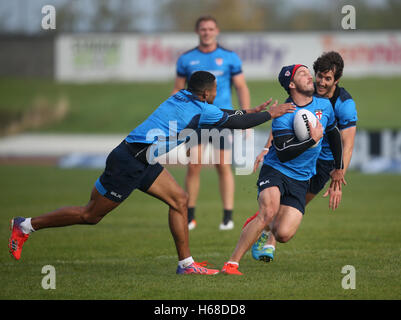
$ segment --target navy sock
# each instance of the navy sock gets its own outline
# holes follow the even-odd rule
[[[195,215],[195,207],[188,207],[188,223],[189,223],[194,219]]]
[[[232,216],[233,210],[224,210],[223,219],[223,223],[226,224],[231,220],[232,220]]]

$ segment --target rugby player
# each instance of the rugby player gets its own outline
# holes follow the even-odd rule
[[[343,167],[341,137],[337,127],[333,109],[328,99],[314,96],[314,88],[313,77],[306,66],[298,64],[283,67],[279,74],[279,81],[282,86],[290,95],[289,100],[297,106],[296,110],[305,109],[319,115],[315,129],[309,123],[310,138],[302,142],[296,138],[293,128],[294,113],[289,113],[273,120],[272,125],[273,140],[272,145],[264,160],[257,183],[258,191],[259,214],[243,228],[237,245],[229,260],[223,265],[222,272],[226,274],[243,275],[238,269],[241,258],[257,239],[265,228],[270,228],[277,240],[283,242],[289,241],[295,234],[301,222],[305,209],[305,201],[310,179],[316,172],[316,163],[321,151],[323,133],[326,134],[333,154],[335,171],[332,175],[334,187],[339,188],[344,181],[343,176]]]
[[[290,104],[278,105],[274,103],[267,112],[262,112],[271,101],[267,101],[256,108],[237,113],[232,110],[224,111],[212,104],[216,95],[216,79],[213,74],[203,71],[197,71],[190,77],[187,90],[182,90],[165,101],[143,122],[133,130],[127,136],[107,157],[105,170],[97,180],[91,192],[90,199],[86,205],[65,207],[33,218],[16,217],[11,220],[11,235],[9,239],[9,251],[15,259],[20,260],[23,245],[33,231],[48,228],[69,226],[79,224],[95,225],[101,221],[105,215],[117,207],[130,195],[133,190],[138,189],[166,203],[169,207],[168,218],[170,230],[174,240],[178,256],[177,274],[215,274],[220,271],[216,269],[209,269],[195,262],[191,255],[189,247],[187,215],[187,206],[188,196],[167,170],[154,160],[152,155],[161,150],[167,151],[186,141],[185,136],[178,140],[170,136],[170,121],[176,122],[176,136],[186,129],[194,129],[205,126],[212,126],[236,129],[244,129],[256,126],[287,112],[292,112],[295,108]],[[152,135],[156,128],[159,135]]]
[[[250,108],[250,95],[242,69],[242,62],[236,53],[226,49],[219,45],[217,39],[219,32],[219,28],[216,19],[210,16],[202,16],[196,21],[195,30],[199,38],[199,42],[198,46],[182,54],[177,61],[176,68],[176,76],[173,94],[184,88],[186,83],[193,72],[200,70],[205,70],[214,74],[217,79],[217,93],[214,104],[225,109],[233,109],[231,94],[231,85],[235,88],[237,94],[239,105],[242,109]],[[219,188],[221,195],[223,207],[223,211],[222,220],[219,226],[219,230],[231,230],[234,226],[233,216],[235,187],[233,174],[230,163],[225,163],[224,159],[231,159],[232,145],[232,134],[227,138],[222,136],[219,143],[212,143],[213,149],[219,160],[215,167],[218,173],[219,183]],[[189,196],[188,211],[188,221],[190,230],[194,229],[197,223],[195,216],[196,205],[200,186],[201,158],[202,150],[201,135],[198,134],[199,140],[190,150],[191,154],[197,155],[196,163],[189,162],[185,182],[186,190]]]
[[[313,67],[315,74],[315,94],[329,99],[332,105],[335,115],[338,127],[341,133],[341,137],[343,148],[344,176],[348,168],[351,160],[356,132],[357,112],[355,103],[351,96],[346,89],[339,86],[339,82],[343,74],[344,62],[341,56],[338,52],[333,51],[322,54],[314,63]],[[322,149],[317,162],[316,173],[310,180],[309,190],[306,195],[306,205],[322,190],[330,178],[330,174],[334,169],[334,160],[326,136],[323,138]],[[256,243],[252,247],[252,257],[257,260],[268,262],[273,261],[277,242],[273,234],[267,231],[263,231]],[[329,188],[323,195],[325,198],[330,193],[330,199],[329,206],[334,210],[338,207],[342,196],[342,189],[337,189]],[[268,151],[269,141],[255,162],[255,169]]]

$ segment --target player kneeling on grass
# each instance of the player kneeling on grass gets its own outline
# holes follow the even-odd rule
[[[226,274],[243,275],[238,269],[240,260],[245,253],[255,242],[265,228],[269,227],[278,241],[287,242],[295,235],[303,216],[305,208],[305,197],[308,190],[309,180],[315,173],[316,167],[316,162],[321,150],[323,133],[326,133],[333,153],[336,171],[333,180],[333,185],[340,189],[343,181],[341,136],[336,126],[335,116],[329,100],[325,98],[320,98],[313,96],[314,90],[313,79],[307,67],[300,65],[284,66],[279,75],[279,82],[290,95],[289,101],[293,102],[296,106],[296,111],[305,109],[320,116],[315,128],[309,124],[310,138],[304,141],[300,141],[296,138],[293,127],[294,113],[285,114],[272,122],[273,144],[265,158],[257,183],[258,189],[259,214],[243,228],[237,245],[229,261],[224,264],[222,272]]]
[[[194,72],[189,81],[187,90],[181,90],[161,104],[147,119],[130,133],[107,157],[105,170],[95,183],[87,205],[67,207],[33,218],[16,217],[11,220],[11,236],[9,240],[9,251],[15,259],[19,260],[24,242],[28,239],[30,232],[46,228],[67,226],[79,224],[97,224],[108,213],[114,209],[130,195],[133,190],[138,189],[166,203],[169,207],[169,225],[175,244],[178,255],[178,261],[177,274],[217,274],[218,270],[208,269],[193,260],[189,247],[187,215],[187,194],[174,179],[169,172],[158,163],[154,163],[149,156],[151,150],[160,143],[164,145],[156,150],[168,151],[177,146],[178,139],[169,138],[170,130],[169,125],[171,121],[176,123],[176,135],[188,128],[195,129],[205,127],[221,127],[233,129],[245,129],[259,125],[271,119],[292,111],[296,108],[292,104],[271,105],[269,112],[262,112],[271,101],[266,102],[255,108],[240,112],[222,110],[212,104],[216,94],[216,79],[213,74],[203,71]],[[162,133],[162,137],[149,134],[155,130]]]

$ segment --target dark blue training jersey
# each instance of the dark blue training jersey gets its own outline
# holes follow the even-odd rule
[[[157,145],[158,152],[154,156],[159,156],[164,153],[166,153],[188,139],[190,130],[182,131],[185,129],[197,129],[206,125],[213,125],[217,126],[223,124],[228,118],[228,114],[216,106],[208,103],[199,101],[188,90],[181,90],[174,95],[170,97],[165,101],[143,122],[139,126],[132,130],[125,140],[130,143],[143,143]]]
[[[332,106],[334,109],[335,117],[337,121],[337,126],[340,131],[351,127],[356,126],[357,119],[357,112],[355,103],[351,96],[345,89],[341,87],[337,87],[332,99],[330,99],[332,102]],[[323,137],[322,150],[319,159],[326,160],[334,160],[326,135]]]
[[[207,71],[215,75],[217,82],[217,95],[213,103],[215,105],[221,108],[228,109],[233,109],[231,95],[231,78],[236,75],[242,73],[242,62],[236,53],[218,46],[216,50],[208,53],[201,52],[197,47],[182,54],[177,61],[176,68],[177,76],[184,77],[188,80],[192,74],[197,71]]]
[[[269,165],[287,176],[297,180],[304,181],[309,180],[316,172],[316,163],[322,148],[322,138],[317,145],[308,149],[300,155],[293,159],[286,162],[281,162],[278,157],[275,144],[273,143],[271,148],[264,158],[264,164]],[[294,113],[287,113],[278,118],[274,119],[272,123],[272,130],[273,138],[283,135],[295,135],[293,124],[294,117],[297,111],[301,109],[307,109],[317,116],[323,127],[324,132],[328,132],[334,128],[336,123],[333,109],[328,98],[322,98],[314,96],[312,102],[307,105],[302,107],[296,106],[296,109]],[[288,99],[287,102],[293,102],[292,99]]]

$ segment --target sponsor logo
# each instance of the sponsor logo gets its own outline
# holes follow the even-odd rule
[[[215,61],[218,66],[221,66],[223,63],[223,59],[221,58],[216,58]]]
[[[260,182],[259,186],[265,185],[266,184],[270,184],[270,180],[269,179],[261,182]]]
[[[120,199],[122,198],[122,195],[117,193],[113,191],[110,193],[113,197],[114,196]]]
[[[310,129],[308,123],[309,119],[308,121],[308,116],[306,114],[302,114],[302,118],[307,129],[307,131],[310,137]]]

